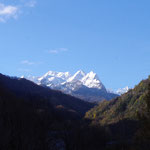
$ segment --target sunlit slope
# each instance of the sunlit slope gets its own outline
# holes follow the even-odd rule
[[[141,81],[136,87],[125,94],[121,95],[121,96],[110,101],[104,101],[102,102],[97,106],[93,108],[89,111],[86,113],[85,117],[93,120],[103,124],[108,124],[115,123],[121,120],[127,119],[128,120],[136,120],[137,118],[137,111],[138,113],[140,109],[146,105],[144,101],[143,100],[144,96],[145,96],[148,89],[148,85],[150,84],[150,76],[148,79],[144,80]]]

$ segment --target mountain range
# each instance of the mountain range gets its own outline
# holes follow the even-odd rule
[[[12,149],[50,150],[62,149],[77,150],[100,150],[98,149],[107,150],[105,149],[119,150],[123,147],[128,150],[133,147],[136,150],[140,150],[137,141],[135,141],[135,137],[146,141],[142,141],[141,146],[146,145],[143,149],[149,150],[150,124],[149,118],[150,106],[149,99],[150,101],[150,78],[143,80],[133,89],[131,89],[126,93],[109,101],[104,100],[98,104],[90,103],[79,99],[56,90],[53,90],[46,86],[40,86],[30,81],[23,78],[10,77],[0,74],[0,113],[1,115],[0,120],[1,124],[0,133],[0,149],[5,150]],[[88,88],[92,90],[96,88]],[[62,147],[58,149],[58,145]]]
[[[69,95],[64,94],[59,91],[48,89],[50,88],[40,86],[32,82],[25,79],[15,78],[17,77],[11,77],[0,74],[0,136],[0,149],[3,150],[37,150],[55,150],[59,148],[56,147],[62,147],[60,149],[64,148],[66,150],[66,145],[70,147],[69,149],[73,150],[75,144],[76,146],[80,141],[76,135],[81,135],[81,131],[79,129],[80,133],[76,129],[80,127],[80,122],[88,110],[96,105],[79,99]],[[76,148],[79,150],[83,149],[82,148]],[[85,139],[85,135],[82,139]],[[90,141],[93,139],[91,137]]]
[[[98,101],[105,100],[103,99],[109,100],[118,96],[118,94],[116,93],[111,92],[107,90],[99,78],[97,74],[92,71],[88,73],[83,72],[85,71],[79,70],[73,75],[72,75],[68,72],[62,72],[50,71],[40,77],[29,76],[25,77],[23,76],[20,78],[25,78],[39,85],[45,86],[50,88],[52,89],[59,90],[63,92],[87,101]],[[119,94],[122,94],[121,88],[119,92]],[[126,89],[122,89],[125,90],[122,92],[127,92]]]

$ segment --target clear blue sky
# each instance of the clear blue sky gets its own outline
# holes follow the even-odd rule
[[[0,0],[0,72],[11,76],[32,75],[40,76],[50,70],[57,71],[68,71],[74,74],[77,70],[81,69],[87,72],[92,70],[98,74],[101,80],[107,88],[115,89],[124,87],[126,86],[133,87],[141,80],[147,78],[150,73],[150,0],[12,0]]]

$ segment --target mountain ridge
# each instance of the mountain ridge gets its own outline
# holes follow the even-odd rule
[[[23,78],[11,77],[0,74],[0,85],[4,87],[12,93],[14,93],[18,97],[23,99],[27,97],[28,98],[36,96],[44,100],[49,102],[55,108],[59,107],[59,106],[63,107],[63,109],[70,110],[73,112],[77,112],[75,113],[79,115],[77,116],[83,115],[86,111],[86,110],[91,108],[92,106],[93,108],[93,104],[83,101],[70,95],[65,94],[60,91],[50,89],[46,87],[40,86],[28,80]]]
[[[150,75],[149,78],[145,80],[143,80],[137,85],[136,85],[134,89],[131,89],[126,93],[116,98],[109,101],[104,101],[102,102],[97,106],[93,108],[86,113],[86,118],[88,118],[92,120],[97,120],[99,123],[104,124],[112,124],[120,121],[121,120],[136,120],[137,118],[137,113],[141,111],[139,110],[143,107],[145,107],[145,103],[143,100],[146,94],[149,89],[150,83]]]
[[[46,86],[52,89],[59,90],[67,94],[69,94],[82,99],[86,101],[98,101],[105,100],[103,99],[109,100],[113,98],[118,96],[117,94],[108,92],[107,91],[105,87],[99,78],[97,74],[92,71],[88,73],[83,72],[85,71],[79,70],[73,75],[72,75],[68,72],[64,72],[48,71],[47,73],[40,77],[28,76],[30,77],[21,77],[32,81],[39,85]],[[88,93],[90,94],[87,94]],[[96,95],[98,96],[95,96]]]

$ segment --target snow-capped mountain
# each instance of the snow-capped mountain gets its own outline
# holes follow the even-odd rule
[[[48,72],[44,75],[38,79],[40,81],[44,79],[48,79],[52,77],[59,78],[63,80],[67,80],[70,76],[71,77],[70,73],[68,72],[60,72],[50,71]]]
[[[97,75],[97,74],[92,71],[91,72],[86,74],[86,73],[81,70],[79,70],[73,75],[72,75],[68,72],[60,72],[50,71],[45,74],[41,77],[37,78],[33,76],[34,77],[28,76],[27,79],[28,79],[34,82],[35,82],[40,85],[45,85],[49,87],[53,88],[66,85],[68,86],[70,85],[69,89],[71,88],[73,90],[71,87],[72,87],[72,83],[73,85],[77,85],[79,86],[83,85],[89,88],[105,89],[104,85],[102,83]]]
[[[128,92],[129,91],[129,87],[127,85],[125,88],[121,88],[116,91],[117,94],[120,95],[121,95]]]
[[[91,101],[96,100],[94,101],[105,99],[110,99],[117,96],[116,94],[107,92],[106,88],[105,87],[100,80],[97,74],[92,71],[88,73],[83,72],[85,71],[79,70],[73,75],[72,75],[68,72],[62,72],[50,71],[40,77],[30,77],[32,76],[25,77],[21,77],[32,81],[38,84],[39,85],[46,86],[52,89],[59,90],[60,90],[65,93],[68,94]]]
[[[130,89],[127,85],[125,88],[118,88],[120,89],[113,91],[115,90],[109,89],[107,89],[108,94],[109,93],[112,93],[120,95],[127,93]]]
[[[69,82],[81,81],[82,79],[86,74],[86,73],[81,70],[78,71],[66,81]]]
[[[90,88],[104,89],[105,87],[104,86],[97,75],[97,74],[92,71],[91,72],[85,75],[81,80],[81,81],[83,84],[84,85]]]
[[[22,76],[19,78],[25,78],[33,82],[38,84],[38,78],[34,76]]]
[[[35,82],[40,85],[45,85],[49,87],[54,89],[59,86],[60,86],[70,78],[71,76],[69,72],[60,72],[50,71],[44,75],[36,80],[38,80],[38,82]]]

